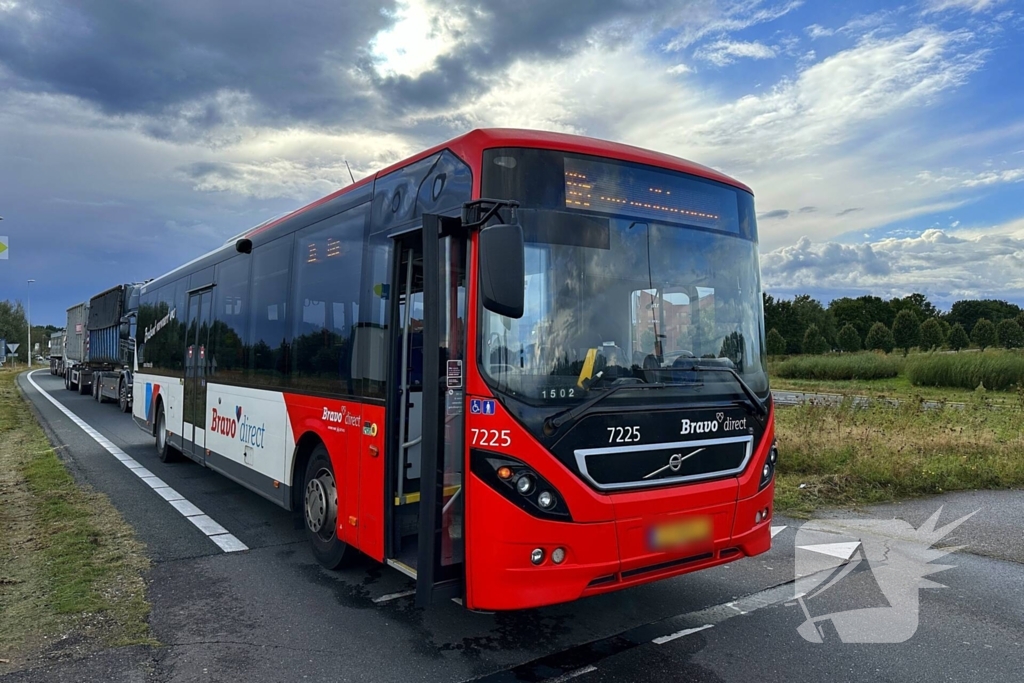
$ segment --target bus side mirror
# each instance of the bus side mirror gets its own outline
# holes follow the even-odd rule
[[[522,227],[517,224],[500,224],[486,227],[480,230],[479,239],[480,292],[484,308],[497,314],[516,319],[522,318],[524,311],[524,284],[525,274],[524,241]]]

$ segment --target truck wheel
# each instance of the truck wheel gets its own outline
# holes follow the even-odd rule
[[[131,405],[128,398],[127,391],[127,386],[123,378],[119,383],[119,389],[118,393],[119,399],[119,408],[122,413],[129,413],[131,410]]]
[[[336,569],[343,564],[348,546],[337,538],[337,522],[339,513],[337,484],[327,449],[323,444],[319,444],[314,450],[307,465],[304,480],[304,503],[303,508],[306,531],[312,547],[313,555],[321,565],[330,570]]]
[[[69,373],[65,371],[63,374],[64,378],[64,383],[66,391],[71,389],[70,382],[70,378]]]
[[[175,461],[177,458],[177,454],[174,448],[168,443],[165,414],[162,402],[158,407],[156,426],[155,431],[158,456],[161,462],[168,463]]]
[[[79,381],[77,387],[79,395],[86,395],[89,389],[88,385],[86,385],[84,381],[86,376],[85,373],[79,373]]]

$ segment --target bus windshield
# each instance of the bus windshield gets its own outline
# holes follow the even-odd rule
[[[641,400],[647,403],[669,395],[673,401],[737,396],[742,390],[731,373],[689,373],[684,370],[696,364],[731,368],[761,397],[767,393],[762,306],[756,238],[752,233],[752,205],[749,194],[723,185],[690,181],[686,176],[636,167],[609,178],[614,163],[603,160],[589,165],[568,158],[564,166],[565,180],[557,208],[531,208],[529,187],[520,218],[526,238],[525,314],[521,319],[511,319],[485,311],[481,323],[481,363],[485,377],[497,391],[534,405],[545,403],[573,404],[589,399],[596,389],[624,382],[656,382],[668,385],[663,392],[619,392],[613,400]],[[637,189],[661,190],[664,200],[652,202]],[[512,194],[516,188],[502,187],[506,194]]]

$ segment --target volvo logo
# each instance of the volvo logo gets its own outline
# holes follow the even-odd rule
[[[695,450],[685,455],[685,456],[680,453],[675,453],[671,455],[667,464],[652,472],[644,476],[643,479],[649,479],[667,470],[674,472],[678,472],[682,467],[682,463],[689,458],[706,449],[702,447]]]

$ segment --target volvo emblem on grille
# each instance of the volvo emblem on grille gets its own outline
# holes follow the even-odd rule
[[[683,461],[706,449],[702,447],[691,452],[684,456],[680,453],[675,453],[671,455],[667,464],[644,476],[643,479],[649,479],[663,472],[668,469],[673,472],[677,472],[681,469]]]

